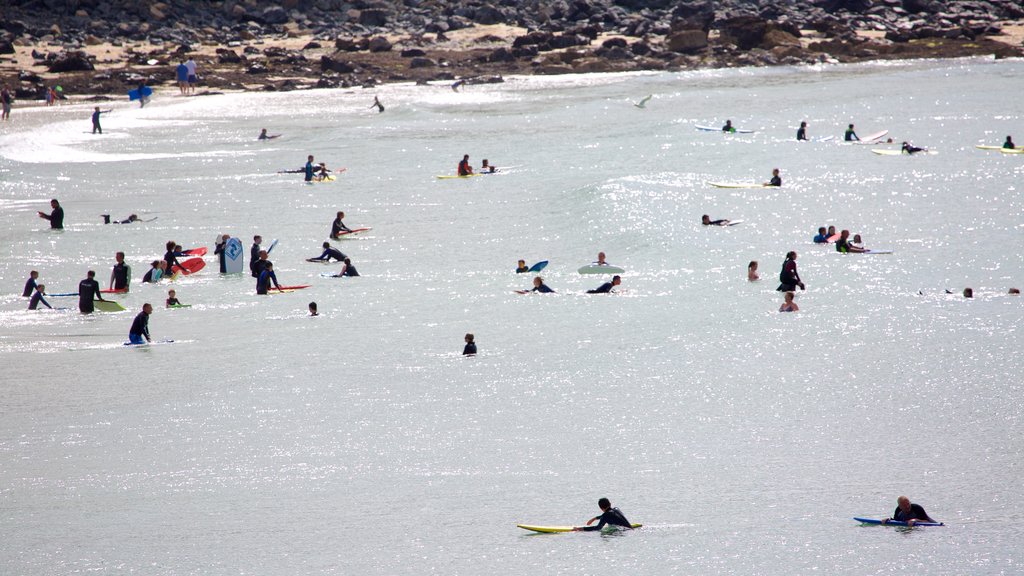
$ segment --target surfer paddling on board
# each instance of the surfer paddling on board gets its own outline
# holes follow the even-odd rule
[[[533,280],[533,288],[529,290],[517,290],[516,292],[520,294],[537,293],[554,293],[556,292],[545,284],[542,277],[536,276]]]
[[[258,140],[268,140],[277,138],[282,135],[280,134],[269,135],[267,129],[263,128],[258,136]]]
[[[844,141],[860,141],[860,140],[856,133],[854,129],[854,124],[850,123],[848,127],[844,134]]]
[[[910,145],[908,142],[904,141],[901,146],[901,152],[910,155],[920,152],[926,152],[927,150],[923,148]]]
[[[331,237],[332,238],[336,239],[340,237],[342,232],[352,232],[342,221],[346,214],[342,211],[338,211],[336,215],[336,219],[332,222]]]
[[[599,294],[610,293],[614,292],[613,288],[621,284],[621,278],[619,275],[615,275],[610,282],[607,282],[595,289],[589,290],[586,292],[589,294]]]
[[[709,215],[702,215],[702,225],[707,226],[711,225],[718,226],[730,226],[730,220],[726,219],[711,220]]]
[[[619,509],[612,507],[610,501],[606,498],[600,498],[598,502],[598,506],[602,510],[602,514],[587,521],[585,527],[574,527],[572,531],[599,531],[606,525],[616,526],[632,530],[632,526]],[[597,526],[590,526],[596,521],[598,521]]]
[[[906,522],[909,526],[913,526],[917,521],[935,523],[939,523],[928,515],[921,505],[912,503],[906,496],[899,496],[897,500],[897,506],[892,517],[882,520],[883,525],[892,520]]]
[[[721,131],[724,133],[735,133],[736,129],[732,124],[731,120],[727,120],[725,125],[722,127]]]
[[[787,253],[780,275],[780,284],[776,291],[793,292],[798,286],[801,290],[805,290],[805,286],[799,276],[796,264],[797,254],[794,250]]]
[[[1003,149],[1016,149],[1016,147],[1010,135],[1008,135],[1005,141],[1002,146]]]
[[[143,344],[151,341],[148,326],[149,317],[153,310],[151,303],[145,303],[140,313],[135,318],[129,332],[129,340],[130,344],[137,345]]]
[[[103,214],[100,216],[104,219],[104,224],[130,224],[135,222],[140,221],[140,219],[137,214],[130,214],[129,217],[124,220],[118,221],[111,221],[109,214]]]
[[[463,158],[459,163],[457,169],[457,176],[468,176],[473,174],[473,169],[469,161],[469,155],[465,154]]]
[[[799,141],[804,141],[808,140],[806,131],[807,125],[807,121],[802,121],[796,135],[796,139]]]
[[[778,168],[774,168],[772,172],[772,177],[769,182],[764,183],[763,186],[781,187],[782,183],[780,175],[780,171]]]
[[[309,262],[329,262],[332,258],[339,262],[344,261],[346,257],[346,255],[329,244],[329,242],[324,242],[322,246],[324,250],[320,256],[306,259]]]

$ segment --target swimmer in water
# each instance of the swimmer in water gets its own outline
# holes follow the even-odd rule
[[[799,311],[799,307],[794,301],[795,296],[794,292],[785,292],[784,303],[779,307],[779,312],[792,312]]]
[[[309,314],[311,316],[318,316],[318,307],[316,302],[310,302],[308,306]]]
[[[702,215],[702,225],[709,226],[709,225],[720,226],[727,226],[730,224],[730,220],[726,219],[711,220],[708,215]]]
[[[529,272],[529,268],[526,264],[525,260],[520,260],[519,259],[518,264],[516,271],[518,273],[527,273]]]
[[[764,186],[781,187],[782,181],[780,175],[780,171],[778,168],[774,168],[772,172],[772,177],[769,182],[763,184]]]
[[[748,281],[752,282],[759,280],[759,276],[757,272],[758,266],[758,261],[751,261],[748,265]]]
[[[258,140],[268,140],[278,138],[282,134],[269,135],[267,129],[263,128],[258,136]]]
[[[471,333],[467,333],[464,338],[465,344],[463,352],[463,356],[471,356],[477,354],[477,348],[475,342],[475,336]]]

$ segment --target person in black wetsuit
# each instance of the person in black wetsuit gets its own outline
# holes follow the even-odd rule
[[[39,284],[35,289],[35,293],[31,297],[28,309],[31,310],[37,310],[40,303],[44,304],[48,308],[52,309],[52,306],[44,299],[45,291],[45,285]]]
[[[727,120],[725,125],[722,127],[721,131],[724,133],[735,133],[736,129],[732,124],[731,120]]]
[[[599,287],[595,289],[589,290],[586,292],[589,294],[597,294],[612,293],[614,287],[621,285],[621,278],[619,275],[615,275],[610,282],[606,282]]]
[[[215,241],[215,246],[214,255],[218,256],[219,268],[219,272],[222,274],[226,273],[226,256],[225,251],[227,242],[230,238],[230,235],[226,234],[221,234]]]
[[[806,131],[807,125],[807,121],[802,121],[799,128],[797,132],[796,139],[799,141],[804,141],[808,140]]]
[[[708,215],[702,215],[702,225],[709,226],[707,225],[724,226],[728,226],[731,222],[727,219],[711,220]]]
[[[633,529],[631,524],[618,508],[612,508],[610,501],[606,498],[600,498],[598,502],[598,507],[602,510],[602,514],[587,521],[587,526],[583,527],[574,527],[572,531],[599,531],[606,525],[610,525],[622,527],[628,529]],[[590,526],[594,521],[599,521],[597,526]]]
[[[360,276],[354,265],[352,265],[350,258],[346,257],[343,260],[344,265],[342,270],[339,276],[358,277]]]
[[[836,251],[842,253],[861,253],[865,251],[863,248],[851,244],[849,237],[850,233],[849,230],[844,230],[840,233],[840,237],[836,243]]]
[[[908,142],[904,141],[901,147],[901,152],[910,155],[920,152],[926,151],[926,149],[910,145]]]
[[[39,275],[38,271],[32,270],[28,279],[25,284],[23,292],[23,297],[31,297],[37,285],[36,280],[38,279]]]
[[[463,158],[458,165],[457,172],[458,176],[467,176],[473,174],[473,169],[469,161],[469,155],[465,154]]]
[[[176,296],[176,292],[173,288],[168,291],[168,297],[165,305],[168,309],[173,306],[181,306],[180,302]]]
[[[766,186],[781,187],[782,183],[780,175],[780,171],[778,168],[774,168],[772,172],[772,177],[769,182],[763,184]]]
[[[309,314],[311,316],[318,316],[318,307],[316,302],[310,302],[308,306]]]
[[[322,246],[324,250],[320,256],[306,259],[309,262],[329,262],[332,258],[339,262],[344,261],[347,257],[346,255],[337,249],[332,247],[328,242],[324,242]]]
[[[273,270],[273,264],[267,260],[265,266],[261,272],[257,282],[257,294],[262,295],[266,295],[270,289],[271,283],[279,290],[282,289]]]
[[[467,333],[464,339],[466,344],[464,345],[463,355],[477,355],[477,348],[475,342],[475,336],[471,333]]]
[[[64,212],[57,199],[52,199],[50,203],[52,210],[50,214],[47,214],[41,211],[37,212],[40,218],[49,220],[51,229],[63,229]]]
[[[92,134],[98,133],[102,134],[102,129],[100,123],[100,118],[101,114],[106,113],[112,112],[112,109],[101,111],[99,106],[96,106],[92,115]]]
[[[797,254],[794,250],[787,253],[780,275],[780,285],[776,291],[793,292],[798,286],[801,290],[805,290],[805,285],[801,280],[798,273],[796,264]]]
[[[528,273],[530,269],[526,264],[525,260],[519,260],[517,266],[516,273]]]
[[[268,258],[268,252],[264,250],[259,251],[257,260],[253,264],[253,276],[259,279],[262,273],[271,263]]]
[[[255,269],[256,264],[260,258],[262,237],[259,235],[255,235],[253,239],[254,242],[250,249],[250,263],[249,265],[251,274],[254,278],[258,278],[258,273]]]
[[[1011,136],[1009,134],[1002,146],[1003,149],[1014,149],[1016,148]]]
[[[883,524],[887,523],[892,520],[905,522],[911,526],[918,521],[934,523],[939,523],[927,515],[923,507],[917,504],[913,504],[906,496],[899,496],[897,502],[897,506],[891,518],[887,518],[882,521]]]
[[[343,222],[345,214],[342,210],[336,213],[336,219],[332,223],[331,233],[330,235],[332,239],[338,239],[342,232],[352,232]]]
[[[90,269],[87,274],[87,278],[82,280],[79,284],[78,290],[79,298],[79,308],[81,312],[86,314],[94,312],[95,308],[93,302],[94,300],[104,301],[100,291],[100,286],[94,278],[96,273]]]
[[[555,293],[555,291],[548,287],[543,281],[542,277],[536,276],[533,280],[533,288],[529,290],[521,290],[516,292],[523,294],[527,294],[531,292],[540,293]]]
[[[129,342],[136,345],[151,342],[148,326],[149,317],[153,310],[151,304],[145,303],[141,311],[134,319],[129,332]]]
[[[116,262],[111,272],[109,288],[119,290],[128,290],[130,282],[131,267],[124,262],[125,256],[123,252],[116,252]]]
[[[844,141],[860,141],[860,140],[856,133],[854,129],[854,124],[849,124],[847,129],[844,134]]]
[[[166,265],[162,260],[154,260],[151,264],[151,269],[145,273],[142,279],[142,283],[156,283],[163,277],[163,271],[161,268],[161,264]]]
[[[166,251],[163,259],[166,263],[166,267],[165,274],[173,277],[174,273],[174,266],[179,266],[182,270],[183,274],[188,274],[177,258],[180,252],[175,241],[169,241],[166,245]]]
[[[379,113],[383,113],[385,109],[383,105],[380,102],[377,96],[374,96],[374,101],[370,108],[372,108],[376,107],[377,108]]]

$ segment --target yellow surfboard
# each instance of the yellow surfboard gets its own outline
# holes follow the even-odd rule
[[[575,527],[571,526],[540,526],[534,525],[518,524],[517,527],[527,530],[539,533],[557,533],[572,532]],[[634,529],[642,527],[642,524],[635,523],[631,525]],[[612,529],[617,529],[617,526],[612,526]]]

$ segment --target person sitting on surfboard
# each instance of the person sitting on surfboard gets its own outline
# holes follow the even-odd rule
[[[324,250],[320,256],[306,259],[309,262],[329,262],[332,258],[339,262],[346,260],[346,255],[337,249],[332,247],[328,242],[324,242],[322,246]]]
[[[864,250],[864,244],[860,234],[855,234],[853,238],[849,243],[850,247],[859,249]]]
[[[892,516],[881,521],[885,524],[892,520],[906,522],[909,526],[913,526],[915,522],[920,521],[934,523],[939,523],[927,515],[923,507],[917,504],[913,504],[906,496],[900,496],[897,500],[897,506]]]
[[[37,310],[40,303],[51,309],[53,307],[44,299],[45,291],[45,285],[41,284],[35,287],[35,293],[31,297],[28,309],[31,310]]]
[[[621,278],[619,275],[615,275],[610,282],[607,282],[595,289],[589,290],[586,292],[589,294],[595,294],[612,293],[615,286],[619,286],[621,283]]]
[[[786,291],[784,297],[784,303],[779,307],[779,312],[790,312],[799,311],[798,305],[794,301],[795,293],[790,291]]]
[[[464,339],[466,344],[464,345],[463,355],[477,355],[477,348],[475,342],[475,336],[471,333],[467,333]]]
[[[489,164],[489,162],[487,159],[483,159],[481,169],[480,168],[481,173],[493,173],[497,172],[497,168],[494,166]]]
[[[257,295],[265,295],[268,293],[271,283],[279,290],[282,289],[273,270],[273,264],[267,260],[265,266],[260,274],[257,283]]]
[[[855,132],[854,128],[854,124],[849,124],[847,130],[845,131],[844,138],[845,141],[861,141]]]
[[[901,151],[907,154],[913,154],[919,152],[926,151],[924,148],[912,146],[907,141],[902,142]]]
[[[707,225],[724,226],[728,226],[730,223],[730,221],[726,219],[711,220],[709,216],[705,214],[702,217],[702,225],[709,226]]]
[[[326,163],[322,162],[315,168],[314,180],[319,182],[324,181],[329,179],[330,175],[330,170],[326,167]]]
[[[760,279],[757,272],[758,266],[758,261],[751,261],[748,265],[748,281],[752,282]]]
[[[849,230],[843,230],[840,235],[840,237],[836,242],[836,251],[842,253],[861,253],[865,251],[864,249],[855,245],[851,245],[849,238],[850,233]]]
[[[354,265],[352,265],[350,258],[346,257],[343,260],[343,266],[339,276],[358,277],[360,276]]]
[[[817,235],[813,239],[813,243],[828,243],[828,235],[825,227],[819,227]]]
[[[457,174],[459,176],[468,176],[473,174],[473,169],[469,162],[469,155],[465,154],[462,160],[458,163]]]
[[[805,290],[805,286],[799,276],[796,264],[797,254],[795,251],[791,251],[786,254],[786,259],[780,272],[780,284],[776,291],[793,292],[798,286],[801,290]]]
[[[169,308],[173,306],[179,306],[181,305],[180,301],[176,297],[176,292],[173,288],[168,291],[168,297],[166,301],[166,307]]]
[[[518,273],[525,273],[529,272],[529,268],[526,264],[525,260],[520,260],[518,261],[518,265],[516,271]]]
[[[266,128],[262,128],[257,140],[268,140],[276,138],[281,134],[269,135]]]
[[[1002,146],[1003,149],[1014,149],[1016,148],[1011,136],[1008,135],[1005,141]]]
[[[600,498],[598,502],[598,507],[602,510],[602,514],[587,521],[587,526],[583,527],[574,527],[572,531],[599,531],[606,525],[610,525],[617,526],[628,529],[632,529],[632,524],[629,522],[618,508],[612,508],[610,501],[606,498]],[[599,521],[598,526],[590,526],[594,521]]]
[[[336,215],[336,219],[332,222],[331,237],[336,239],[340,236],[342,232],[352,232],[342,221],[346,214],[342,211],[338,211]]]
[[[732,124],[731,120],[727,120],[725,125],[722,127],[721,131],[724,133],[735,133],[736,129]]]
[[[772,177],[769,182],[763,184],[764,186],[781,187],[782,181],[780,175],[780,171],[778,168],[774,168],[772,172]]]
[[[804,141],[808,140],[806,132],[807,125],[807,121],[802,121],[799,128],[797,132],[796,139],[799,141]]]
[[[129,343],[135,345],[140,345],[146,342],[151,342],[148,326],[149,315],[153,312],[152,304],[145,303],[140,313],[135,318],[129,332]]]

